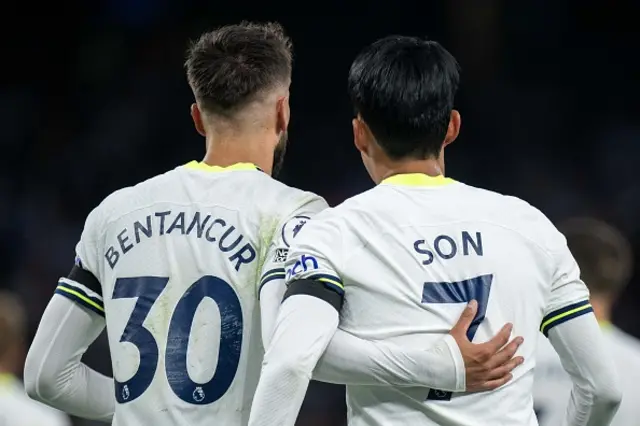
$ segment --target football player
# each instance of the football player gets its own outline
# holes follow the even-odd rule
[[[25,368],[26,389],[31,397],[74,415],[123,425],[246,425],[263,357],[263,341],[268,342],[281,298],[287,247],[306,219],[327,207],[322,197],[286,186],[271,177],[284,154],[289,116],[289,92],[292,58],[290,42],[278,24],[245,24],[227,26],[205,34],[191,47],[186,64],[187,76],[196,100],[190,109],[197,131],[206,138],[207,150],[203,160],[191,162],[140,183],[114,192],[89,214],[77,247],[75,262],[68,276],[61,279],[45,312],[29,352]],[[411,351],[386,343],[368,342],[345,333],[338,333],[323,364],[316,373],[319,378],[364,384],[412,382],[437,385],[453,391],[462,388],[491,389],[508,380],[517,341],[501,351],[510,334],[507,326],[490,345],[471,345],[463,334],[470,321],[463,318],[459,332]],[[103,376],[80,362],[83,352],[107,326],[114,378]]]
[[[477,304],[477,314],[468,334],[471,340],[483,342],[504,322],[514,323],[514,332],[525,339],[518,352],[525,360],[514,372],[514,380],[494,391],[479,393],[449,393],[439,389],[347,385],[348,418],[351,426],[377,426],[399,424],[415,426],[537,425],[532,396],[534,357],[540,326],[558,353],[574,384],[565,425],[608,426],[620,402],[620,390],[608,351],[589,302],[589,294],[565,240],[543,214],[522,200],[463,184],[445,176],[444,150],[458,135],[462,119],[452,105],[459,80],[457,61],[438,43],[413,37],[391,36],[367,46],[353,62],[349,76],[349,90],[357,115],[353,122],[354,140],[368,172],[377,186],[317,215],[300,230],[290,249],[286,266],[288,285],[251,411],[250,426],[292,425],[303,398],[313,369],[339,323],[341,329],[361,338],[395,343],[411,349],[442,338],[467,303]]]

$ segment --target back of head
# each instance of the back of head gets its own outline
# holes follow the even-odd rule
[[[292,61],[291,43],[280,25],[276,23],[261,24],[245,22],[240,24],[224,26],[210,32],[205,33],[190,47],[185,65],[188,79],[199,107],[205,112],[230,119],[251,102],[258,101],[272,90],[281,87],[288,88],[291,79]]]
[[[438,158],[445,138],[459,81],[459,69],[455,58],[437,42],[424,40],[416,37],[390,36],[375,42],[364,49],[353,62],[349,75],[349,93],[356,112],[368,126],[380,147],[392,160]]]
[[[591,218],[574,218],[558,226],[567,239],[567,243],[581,270],[581,276],[593,295],[608,295],[615,296],[622,291],[627,284],[631,276],[633,264],[631,245],[618,230],[604,222]]]

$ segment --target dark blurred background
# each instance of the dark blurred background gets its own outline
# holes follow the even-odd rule
[[[462,85],[456,102],[464,123],[459,140],[447,150],[447,174],[462,182],[525,198],[556,222],[575,215],[599,217],[620,228],[640,254],[640,181],[636,168],[640,155],[638,105],[640,91],[636,20],[640,10],[638,1],[490,0],[403,1],[258,3],[182,0],[106,0],[80,3],[4,4],[0,19],[3,46],[0,99],[0,288],[12,289],[23,297],[29,311],[31,337],[58,279],[72,267],[75,245],[88,212],[111,192],[203,156],[204,140],[194,131],[188,109],[193,100],[182,67],[187,42],[209,28],[246,19],[280,21],[294,40],[295,62],[291,95],[292,119],[289,150],[282,179],[289,184],[319,193],[333,205],[371,186],[352,141],[346,78],[351,61],[364,45],[390,33],[427,36],[439,41],[456,56],[462,66]],[[299,425],[343,425],[344,414],[343,390],[327,385],[313,386]],[[623,329],[640,337],[639,288],[637,274],[615,310],[614,321]],[[102,372],[111,371],[104,338],[96,343],[84,359]]]

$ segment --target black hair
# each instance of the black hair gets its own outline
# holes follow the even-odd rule
[[[459,66],[454,57],[437,42],[404,36],[388,36],[366,47],[355,59],[349,72],[348,89],[355,110],[369,127],[378,143],[389,157],[396,160],[407,158],[423,159],[432,157],[438,158],[446,135],[456,92],[459,84]]]
[[[196,99],[205,111],[225,116],[229,116],[270,89],[280,85],[286,85],[290,83],[292,64],[292,45],[279,23],[266,23],[262,24],[246,22],[240,24],[223,26],[213,31],[205,33],[189,48],[185,65],[188,80]]]

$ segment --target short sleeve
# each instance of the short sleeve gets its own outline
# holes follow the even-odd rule
[[[551,290],[540,329],[546,337],[550,329],[557,325],[593,311],[589,299],[589,292],[587,287],[580,277],[580,269],[569,249],[564,236],[559,231],[555,230],[553,238],[551,254],[553,267]]]
[[[71,270],[67,276],[60,278],[55,293],[72,300],[83,307],[104,317],[104,304],[102,294],[102,288],[99,278],[99,267],[98,242],[100,233],[100,215],[99,208],[95,208],[88,216],[80,239],[76,246],[75,259]]]
[[[341,276],[342,243],[343,237],[339,218],[332,214],[333,209],[329,209],[316,217],[303,228],[291,246],[285,267],[287,284],[293,281],[305,279],[318,281],[340,293],[344,293],[344,286]]]
[[[315,215],[328,208],[326,201],[322,198],[318,196],[314,196],[301,203],[292,211],[287,212],[278,223],[277,227],[272,239],[268,242],[269,246],[267,250],[262,268],[258,295],[264,285],[275,280],[283,280],[285,277],[285,262],[293,242],[300,232]]]

